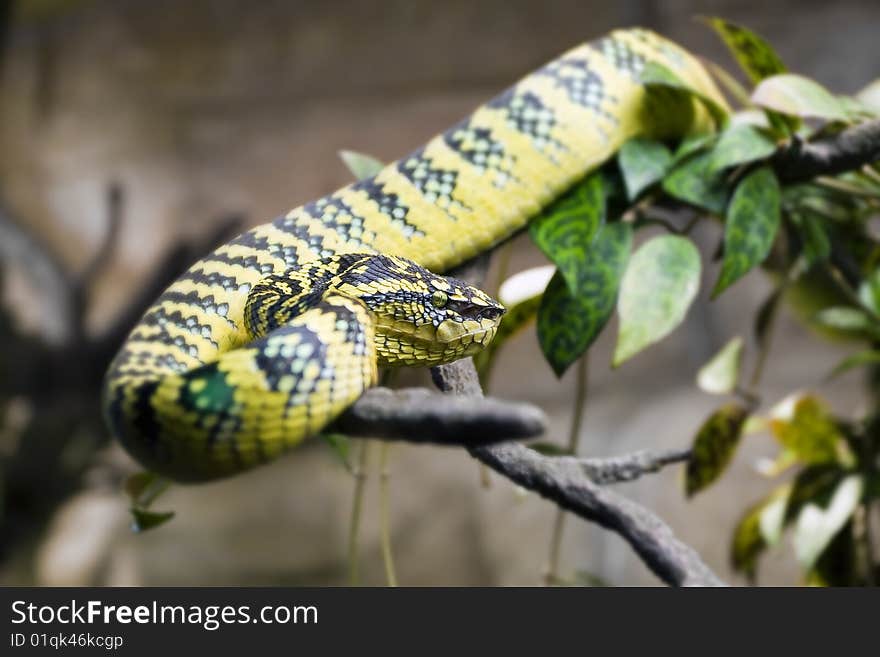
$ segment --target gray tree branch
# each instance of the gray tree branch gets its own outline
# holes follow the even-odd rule
[[[650,511],[628,499],[600,486],[585,472],[583,460],[573,458],[546,457],[521,444],[508,442],[469,448],[470,454],[512,481],[549,499],[562,508],[619,534],[626,540],[647,565],[662,581],[674,586],[723,586],[724,582],[706,565],[695,551],[677,538],[667,524]],[[483,397],[472,361],[466,359],[432,369],[433,380],[443,392]],[[607,471],[633,472],[633,463],[618,462],[612,462]],[[648,467],[658,466],[660,461],[669,460],[669,455],[653,458],[638,457],[633,461],[641,461]]]
[[[677,538],[667,524],[653,513],[640,505],[601,486],[589,476],[582,459],[546,457],[519,443],[505,442],[468,448],[471,455],[512,481],[547,498],[562,508],[617,533],[626,540],[649,568],[666,584],[678,586],[725,586],[724,582],[706,565],[695,551]],[[482,398],[483,394],[472,360],[468,358],[451,364],[432,368],[431,373],[435,384],[442,392]],[[681,454],[669,453],[650,457],[634,455],[628,459],[607,460],[601,463],[592,460],[593,475],[599,478],[634,474],[640,464],[647,471],[678,458]],[[452,274],[478,284],[485,276],[489,258],[484,255],[456,269]]]
[[[330,431],[336,430],[351,436],[366,437],[463,446],[472,446],[513,439],[534,437],[543,433],[546,427],[546,417],[540,409],[530,404],[509,402],[490,398],[480,398],[437,394],[422,388],[391,390],[387,388],[374,388],[369,390],[335,422]]]
[[[667,465],[689,461],[691,454],[691,449],[678,449],[659,452],[641,451],[626,455],[603,458],[585,458],[565,457],[556,460],[569,460],[575,463],[594,483],[602,485],[632,481],[646,474],[655,473]]]
[[[830,176],[857,169],[864,165],[880,161],[880,119],[873,119],[850,127],[835,135],[808,142],[796,138],[786,147],[778,151],[773,160],[773,166],[782,181],[789,183],[809,180],[817,176],[824,175]]]

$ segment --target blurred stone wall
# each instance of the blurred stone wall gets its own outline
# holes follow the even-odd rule
[[[128,193],[126,221],[112,270],[101,282],[93,326],[99,327],[122,305],[168,243],[203,232],[225,211],[243,211],[254,225],[348,181],[336,152],[351,147],[387,160],[400,156],[530,70],[571,46],[618,26],[644,24],[725,65],[730,63],[714,35],[691,17],[716,14],[747,24],[769,38],[792,68],[846,93],[877,77],[876,38],[880,24],[880,3],[864,1],[705,2],[465,0],[364,2],[191,0],[72,0],[42,12],[27,2],[14,23],[0,86],[0,194],[74,266],[84,264],[104,235],[103,189],[108,180],[120,180]],[[119,496],[92,494],[74,500],[58,515],[37,560],[39,580],[47,583],[242,584],[343,582],[352,479],[318,444],[259,471],[219,484],[173,490],[166,501],[179,515],[169,526],[148,535],[127,533],[124,502]],[[476,464],[459,451],[395,446],[391,464],[394,543],[400,578],[404,584],[537,584],[546,556],[553,508],[496,478],[488,491],[480,488]],[[591,353],[590,398],[582,439],[583,454],[615,454],[641,448],[684,445],[716,401],[694,391],[693,374],[706,357],[735,333],[749,334],[749,317],[770,286],[755,274],[715,304],[702,299],[677,334],[613,373],[609,368],[613,324]],[[660,513],[726,577],[728,535],[739,513],[769,485],[751,467],[758,455],[774,453],[770,437],[749,437],[730,474],[718,486],[691,502],[684,501],[675,469],[627,486],[626,492]],[[568,376],[558,383],[542,361],[532,332],[511,343],[496,373],[494,395],[537,401],[552,415],[553,436],[565,436],[573,381]],[[617,585],[656,582],[619,538],[575,520],[567,528],[563,571],[588,570]],[[821,345],[785,318],[764,386],[771,401],[794,386],[815,386],[842,349]],[[365,522],[365,581],[382,583],[374,477]],[[846,379],[823,391],[843,413],[858,405],[858,380]],[[783,547],[767,563],[768,582],[795,582],[789,551]],[[515,268],[543,262],[540,255],[521,239],[512,255]],[[718,234],[708,226],[698,236],[710,246]],[[30,303],[30,323],[39,327],[40,307]]]

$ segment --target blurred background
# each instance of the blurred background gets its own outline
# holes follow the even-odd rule
[[[121,481],[137,468],[107,437],[98,413],[98,390],[105,365],[145,305],[192,260],[232,234],[336,188],[351,178],[336,151],[353,148],[387,161],[403,155],[529,71],[568,48],[617,27],[641,24],[673,38],[692,51],[733,68],[717,37],[692,17],[714,14],[748,25],[770,40],[793,70],[814,77],[833,90],[851,94],[879,75],[880,4],[872,0],[689,1],[471,0],[370,2],[311,0],[248,2],[241,0],[0,0],[0,472],[0,583],[154,585],[341,584],[346,582],[346,543],[354,480],[326,446],[316,442],[269,466],[218,484],[173,488],[156,505],[178,513],[171,522],[153,531],[133,535]],[[493,476],[490,488],[481,487],[477,464],[459,450],[396,445],[390,461],[393,544],[399,580],[404,585],[532,585],[542,582],[555,507]],[[699,392],[692,381],[699,366],[733,335],[750,335],[751,315],[772,287],[755,272],[715,304],[702,297],[676,334],[612,373],[608,365],[616,327],[613,321],[591,352],[589,400],[581,440],[582,454],[601,456],[647,448],[684,447],[717,400]],[[677,467],[619,489],[657,512],[725,578],[740,584],[728,566],[729,534],[742,511],[771,487],[754,469],[759,457],[776,453],[772,437],[747,436],[730,473],[694,501],[685,501]],[[820,341],[784,315],[762,389],[769,402],[798,387],[815,388],[842,414],[852,414],[863,402],[857,376],[821,386],[821,378],[846,350]],[[571,410],[574,375],[555,379],[530,329],[507,346],[493,376],[492,395],[539,403],[551,417],[550,438],[565,440]],[[575,519],[566,526],[561,572],[586,571],[613,585],[658,583],[618,537]],[[384,584],[378,537],[378,472],[368,482],[362,533],[362,581]],[[762,561],[760,584],[797,584],[799,572],[785,543]],[[528,240],[518,239],[512,251],[512,270],[545,262]],[[697,235],[709,252],[718,239],[717,227],[705,226]]]

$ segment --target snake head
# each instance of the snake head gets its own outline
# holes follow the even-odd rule
[[[476,354],[494,337],[506,308],[481,290],[461,280],[437,275],[409,260],[395,256],[371,255],[364,257],[340,274],[332,288],[345,296],[357,298],[373,313],[376,321],[375,341],[380,366],[434,366]]]

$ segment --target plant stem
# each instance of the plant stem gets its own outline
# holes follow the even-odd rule
[[[864,555],[865,579],[866,585],[872,587],[877,585],[875,575],[874,550],[870,516],[872,510],[869,502],[863,502],[860,507],[861,511],[861,537]]]
[[[876,171],[869,165],[865,165],[861,171],[865,176],[869,178],[876,183],[880,183],[880,174]]]
[[[365,483],[367,478],[367,471],[369,463],[369,455],[373,441],[365,440],[361,446],[359,459],[354,471],[355,483],[349,533],[349,548],[348,552],[349,572],[349,584],[356,587],[359,582],[359,538],[360,522],[363,504]]]
[[[839,269],[830,264],[826,263],[826,270],[840,289],[849,302],[855,306],[873,315],[873,310],[866,305],[851,286]]]
[[[875,554],[871,520],[872,508],[872,501],[870,496],[866,496],[859,507],[860,515],[860,533],[858,537],[861,541],[861,547],[863,554],[863,566],[865,570],[865,582],[867,586],[877,587]],[[863,475],[868,483],[877,475],[877,458],[876,437],[873,431],[863,432],[863,451],[860,459],[862,464]],[[869,389],[873,390],[873,386],[869,383]]]
[[[581,427],[587,400],[588,366],[588,357],[585,353],[578,362],[574,406],[567,448],[570,454],[577,455]],[[544,581],[546,587],[559,582],[558,569],[565,523],[566,513],[560,508],[556,511],[551,539],[547,565]]]
[[[821,187],[871,200],[877,200],[878,196],[876,192],[870,191],[837,179],[825,177],[819,177],[815,179],[815,183]]]
[[[777,297],[768,310],[766,324],[762,335],[759,340],[758,355],[746,394],[750,395],[753,400],[760,400],[760,396],[757,392],[769,353],[776,322],[781,304],[781,297],[791,280],[791,271],[787,271],[776,292]]]
[[[492,295],[497,298],[501,286],[507,277],[509,270],[512,250],[511,243],[509,241],[498,249],[497,254],[498,267],[496,279]]]
[[[390,472],[388,468],[388,463],[391,446],[388,442],[383,442],[381,446],[380,459],[380,536],[383,559],[386,575],[386,582],[389,587],[397,587],[397,582],[393,558],[391,543],[389,488]]]
[[[769,345],[771,341],[769,333],[772,329],[775,322],[776,310],[774,310],[770,325],[768,325],[768,334],[759,350],[757,359],[750,381],[750,389],[749,393],[752,398],[758,397],[754,392],[758,387],[762,377],[767,358],[768,358],[770,349]]]
[[[509,272],[512,249],[511,242],[509,241],[498,249],[497,253],[498,269],[494,287],[492,294],[497,300],[501,285],[506,279]],[[484,489],[489,489],[492,484],[489,467],[485,464],[480,462],[478,465],[478,471],[480,486]],[[489,383],[487,380],[486,391],[488,393],[489,387]]]

